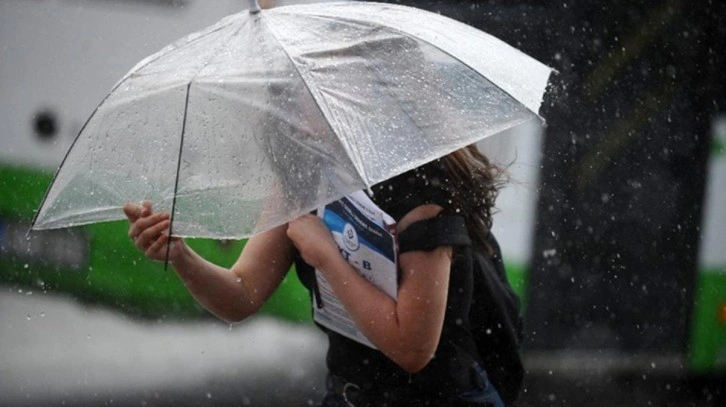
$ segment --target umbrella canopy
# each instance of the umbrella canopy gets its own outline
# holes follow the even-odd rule
[[[35,218],[33,229],[60,228],[124,218],[121,207],[125,201],[151,200],[157,210],[172,212],[174,236],[225,238],[244,238],[283,223],[352,192],[366,188],[467,145],[530,120],[541,120],[537,114],[551,69],[492,36],[451,19],[410,7],[360,2],[291,5],[262,11],[254,6],[180,40],[141,61],[118,82],[89,118],[65,157]]]

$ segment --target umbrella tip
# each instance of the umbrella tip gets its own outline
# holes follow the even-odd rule
[[[259,12],[260,11],[260,7],[258,1],[256,0],[248,0],[249,2],[249,13],[251,14],[255,14]]]

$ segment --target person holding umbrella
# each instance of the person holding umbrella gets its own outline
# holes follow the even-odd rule
[[[301,280],[313,293],[314,269],[321,271],[357,325],[378,349],[367,347],[329,330],[328,366],[329,370],[328,393],[322,405],[335,405],[341,401],[356,405],[473,405],[504,406],[502,398],[487,376],[469,329],[468,316],[473,294],[472,251],[480,251],[491,257],[500,255],[490,232],[492,211],[499,187],[501,171],[473,146],[469,146],[372,187],[373,201],[396,219],[401,249],[399,260],[400,279],[397,300],[393,300],[360,276],[343,258],[330,233],[318,216],[309,214],[250,238],[239,258],[229,270],[204,260],[179,238],[169,238],[169,213],[154,212],[150,202],[128,203],[122,207],[130,222],[129,236],[150,260],[167,260],[167,245],[171,243],[168,260],[195,299],[213,314],[228,322],[239,322],[254,314],[277,287],[294,263]]]
[[[362,344],[328,330],[329,392],[323,405],[502,405],[515,399],[523,376],[518,351],[518,304],[505,279],[499,249],[489,230],[500,172],[471,144],[531,121],[543,121],[538,113],[552,69],[485,33],[437,14],[399,5],[353,2],[296,5],[263,10],[252,0],[250,8],[176,41],[138,63],[111,90],[89,117],[66,154],[32,222],[31,230],[57,229],[128,218],[133,242],[150,259],[169,262],[199,303],[224,321],[240,321],[255,313],[276,289],[294,263],[301,280],[315,297],[317,276],[322,274],[356,325],[373,346]],[[396,300],[361,277],[342,255],[320,217],[307,213],[357,190],[371,191],[373,203],[395,220],[399,244]],[[219,268],[192,251],[180,237],[239,239],[252,237],[231,269]],[[481,320],[489,321],[482,337]]]

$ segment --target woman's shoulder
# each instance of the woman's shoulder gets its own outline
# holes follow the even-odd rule
[[[412,209],[398,220],[398,231],[402,232],[407,229],[409,225],[424,221],[435,217],[443,211],[443,207],[437,204],[431,203],[418,206]]]

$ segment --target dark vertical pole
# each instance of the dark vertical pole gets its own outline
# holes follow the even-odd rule
[[[175,215],[175,210],[179,181],[180,172],[186,127],[191,81],[186,88],[186,93],[182,128],[180,138],[177,167],[175,179],[174,191],[172,203],[169,232],[169,241],[168,241],[165,259],[165,269],[168,269],[170,251],[173,233],[173,226]]]

